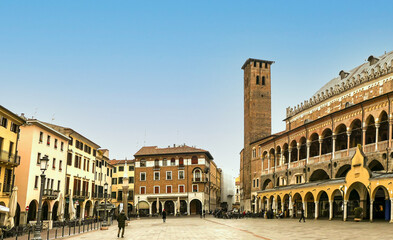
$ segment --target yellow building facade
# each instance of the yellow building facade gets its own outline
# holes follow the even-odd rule
[[[0,105],[0,205],[4,206],[9,207],[10,196],[14,182],[14,175],[15,169],[19,166],[20,162],[20,157],[18,153],[19,131],[20,126],[24,124],[25,120],[4,107]],[[0,223],[3,224],[6,215],[4,213],[0,213]]]
[[[135,172],[135,160],[111,160],[110,163],[113,167],[112,184],[111,196],[112,202],[116,208],[116,213],[118,213],[120,204],[123,203],[123,182],[124,176],[128,176],[128,200],[127,198],[128,206],[128,217],[131,213],[135,213],[134,202],[134,194]]]

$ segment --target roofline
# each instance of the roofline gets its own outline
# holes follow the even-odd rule
[[[134,154],[134,157],[141,156],[152,156],[169,155],[176,155],[183,154],[181,155],[188,154],[195,154],[202,153],[206,154],[209,158],[209,159],[213,160],[214,159],[210,153],[209,151],[196,151],[192,152],[187,152],[171,153],[151,154]]]
[[[271,139],[265,142],[266,143],[267,143],[283,135],[288,134],[306,126],[310,124],[314,123],[318,121],[323,121],[323,119],[334,115],[335,114],[345,111],[349,110],[352,108],[358,107],[358,106],[371,101],[375,100],[379,98],[382,98],[389,95],[389,94],[393,94],[393,91],[390,91],[390,92],[383,94],[373,98],[368,99],[343,109],[341,109],[332,113],[330,113],[318,119],[313,120],[288,131],[286,131],[279,135],[269,135],[274,137]],[[257,142],[265,139],[267,137],[265,137],[251,143],[249,144],[251,145]],[[285,121],[286,119],[282,120]],[[332,131],[333,133],[333,128]]]
[[[266,63],[272,64],[276,62],[275,61],[263,60],[262,59],[248,58],[245,62],[241,68],[242,69],[244,70],[247,64],[248,64],[252,61],[254,61]]]
[[[20,122],[20,124],[22,124],[26,123],[26,120],[14,113],[8,109],[1,105],[0,104],[0,109],[4,111],[11,116]]]
[[[67,140],[69,140],[71,139],[67,136],[58,131],[43,123],[38,120],[34,119],[33,119],[25,121],[28,122],[26,123],[37,125],[53,133],[54,133],[59,136]]]

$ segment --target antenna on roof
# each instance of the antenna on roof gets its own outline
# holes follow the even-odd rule
[[[39,109],[35,108],[35,111],[32,117],[33,120],[36,115],[37,113],[37,110]]]
[[[52,120],[51,118],[52,124],[54,122],[55,118],[55,112],[52,116]]]

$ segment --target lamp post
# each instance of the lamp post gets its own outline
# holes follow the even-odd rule
[[[40,160],[40,170],[42,171],[41,178],[41,185],[39,199],[38,211],[37,218],[37,222],[35,226],[35,228],[34,237],[31,239],[34,240],[42,240],[41,235],[41,225],[42,205],[42,198],[44,189],[45,181],[45,171],[46,171],[48,166],[47,166],[49,159],[47,155],[46,155],[41,159]]]
[[[139,207],[140,196],[138,196],[138,201],[137,210],[138,214],[137,218],[139,219],[140,218]],[[159,204],[158,201],[157,204]]]
[[[105,201],[104,210],[105,211],[104,214],[104,218],[103,225],[104,227],[108,226],[107,221],[107,216],[108,218],[107,211],[107,207],[106,209],[107,203],[107,194],[108,188],[108,184],[107,181],[104,185],[104,197]]]

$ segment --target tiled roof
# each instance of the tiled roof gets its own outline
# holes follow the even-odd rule
[[[164,148],[159,148],[156,146],[152,146],[142,147],[138,152],[134,154],[134,156],[138,156],[157,155],[162,155],[177,154],[198,153],[205,153],[210,159],[214,159],[213,158],[209,151],[202,149],[197,148],[188,146],[186,145],[183,145],[179,146]]]
[[[109,164],[114,165],[121,164],[125,165],[124,164],[126,160],[120,160],[112,159],[114,160],[109,160]],[[130,160],[127,159],[127,164],[131,164],[131,163],[133,164],[135,160],[134,159]]]

